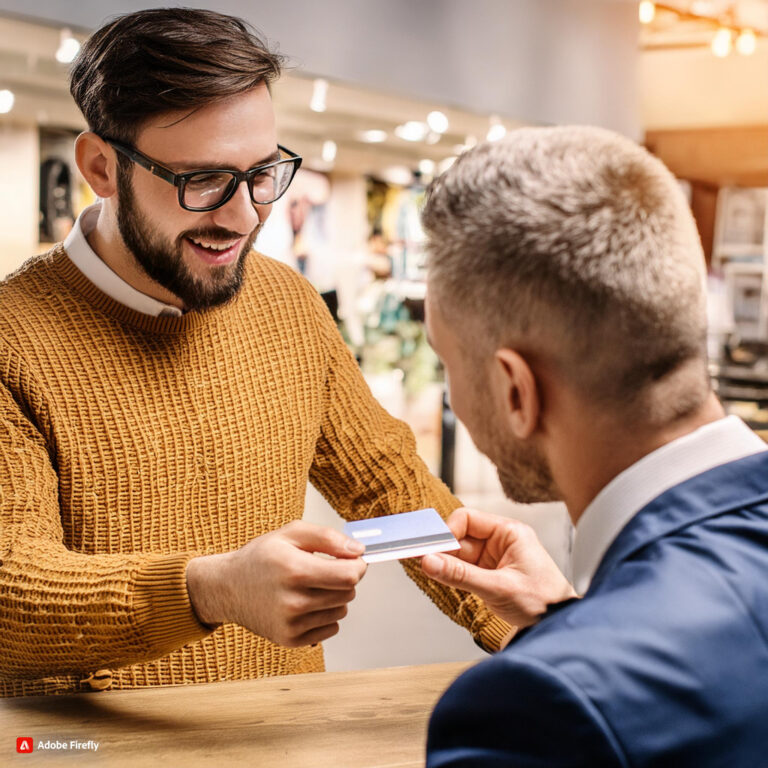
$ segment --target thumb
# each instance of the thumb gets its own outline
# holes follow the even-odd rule
[[[332,528],[312,525],[300,521],[300,522],[290,524],[283,529],[290,540],[298,547],[308,552],[319,552],[339,558],[355,558],[361,556],[365,550],[365,546],[360,542]]]
[[[441,554],[431,554],[423,557],[421,562],[422,568],[426,575],[446,585],[471,592],[486,600],[507,591],[498,571],[481,568],[462,560],[457,557]]]

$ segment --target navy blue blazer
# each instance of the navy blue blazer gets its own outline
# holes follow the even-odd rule
[[[632,517],[606,553],[585,596],[553,607],[537,624],[522,633],[505,650],[465,672],[448,689],[433,712],[428,732],[427,761],[428,768],[469,766],[531,768],[760,768],[768,765],[768,453],[762,453],[711,469],[663,493]]]

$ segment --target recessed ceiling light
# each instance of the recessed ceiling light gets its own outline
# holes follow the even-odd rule
[[[732,31],[728,28],[720,27],[714,36],[711,43],[711,49],[714,55],[721,58],[727,57],[731,51],[732,47]]]
[[[431,111],[427,117],[427,123],[431,130],[439,134],[443,134],[448,130],[449,124],[448,120],[445,114],[439,111]]]
[[[420,161],[418,167],[420,173],[426,176],[431,176],[434,174],[436,166],[435,161],[427,158]]]
[[[56,60],[61,63],[71,63],[77,55],[81,47],[79,41],[72,36],[71,30],[65,28],[61,31],[60,38],[60,43],[55,55]]]
[[[331,163],[335,160],[337,152],[337,146],[335,142],[331,140],[325,140],[322,146],[322,157],[323,161],[327,163]]]
[[[736,47],[739,54],[747,56],[753,54],[756,49],[756,36],[753,30],[749,29],[744,29],[739,35],[736,41]]]
[[[0,91],[0,113],[6,113],[10,112],[14,105],[15,97],[12,91],[4,89]]]
[[[315,79],[313,85],[313,90],[310,102],[310,110],[317,112],[324,112],[326,109],[326,99],[328,88],[328,82],[323,79]]]
[[[506,129],[497,116],[492,116],[490,119],[490,126],[485,138],[489,141],[498,141],[506,135]]]
[[[429,132],[429,128],[426,123],[418,121],[409,121],[404,124],[398,125],[395,129],[395,134],[400,138],[407,141],[423,141]]]
[[[384,142],[387,138],[387,134],[385,130],[372,129],[359,132],[358,136],[360,140],[366,143],[379,143]]]

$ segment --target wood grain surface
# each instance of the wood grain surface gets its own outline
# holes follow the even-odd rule
[[[0,700],[0,765],[36,766],[40,765],[193,768],[200,766],[243,766],[293,768],[413,768],[424,765],[427,718],[440,695],[468,662],[358,671],[301,675],[214,684]],[[40,741],[98,741],[98,751],[66,750],[38,750]],[[35,751],[28,755],[16,754],[16,737],[32,737]]]

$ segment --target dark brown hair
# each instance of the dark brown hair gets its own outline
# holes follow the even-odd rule
[[[242,19],[211,11],[186,8],[161,8],[145,10],[120,16],[96,31],[86,42],[72,68],[70,78],[70,92],[87,121],[90,130],[100,135],[131,143],[146,120],[163,112],[200,107],[249,90],[261,83],[269,84],[279,77],[284,60],[281,55],[269,49],[267,43]]]

